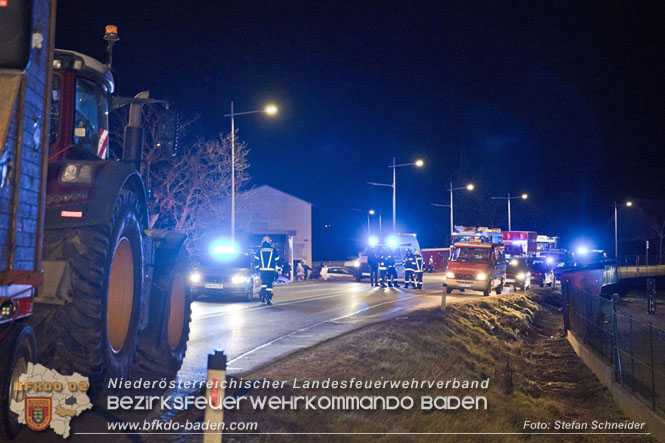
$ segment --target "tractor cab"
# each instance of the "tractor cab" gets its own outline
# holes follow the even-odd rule
[[[75,159],[86,160],[108,159],[109,126],[108,119],[109,110],[108,97],[114,90],[113,77],[107,66],[88,56],[74,51],[56,50],[54,57],[54,72],[50,114],[50,148],[49,160]]]

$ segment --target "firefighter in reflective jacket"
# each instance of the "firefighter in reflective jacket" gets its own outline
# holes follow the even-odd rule
[[[405,288],[408,288],[409,284],[412,284],[414,288],[416,288],[416,284],[414,280],[414,273],[416,265],[414,256],[411,250],[407,249],[405,253],[405,257],[403,260],[404,274],[404,278],[403,282]]]
[[[424,262],[423,258],[418,250],[416,250],[414,255],[415,269],[414,271],[415,275],[415,285],[414,287],[418,289],[422,289],[423,284]]]
[[[388,284],[389,287],[394,287],[398,288],[399,286],[397,279],[397,274],[395,266],[395,261],[391,251],[388,251],[386,255],[386,259],[385,261],[387,269],[386,274],[387,274]]]
[[[256,268],[260,271],[261,283],[261,289],[260,293],[261,301],[266,303],[268,305],[272,305],[271,301],[273,294],[273,282],[279,270],[280,264],[280,258],[277,251],[273,247],[270,238],[266,236],[263,238],[261,247],[258,249],[254,259]]]
[[[379,251],[378,264],[379,268],[380,280],[380,284],[382,288],[386,287],[387,268],[386,257],[386,250],[382,247]]]

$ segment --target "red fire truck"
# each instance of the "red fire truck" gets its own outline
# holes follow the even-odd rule
[[[463,290],[471,290],[483,292],[488,297],[493,289],[497,295],[502,293],[506,278],[506,266],[502,244],[478,241],[455,242],[447,267],[444,282],[446,293],[451,293],[454,289]]]
[[[506,249],[506,254],[510,254],[511,256],[518,255],[535,255],[537,252],[537,232],[533,231],[503,231],[502,234],[503,243]]]
[[[425,268],[429,272],[436,272],[444,270],[447,266],[450,252],[450,248],[424,248],[421,250]],[[430,258],[431,260],[431,271],[430,268]]]

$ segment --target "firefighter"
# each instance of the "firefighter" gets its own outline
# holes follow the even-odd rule
[[[378,264],[378,268],[380,275],[380,284],[382,288],[386,288],[387,272],[387,261],[386,252],[383,247],[379,249]]]
[[[405,256],[403,260],[404,274],[404,278],[403,282],[405,288],[408,288],[409,284],[413,285],[414,289],[417,286],[414,280],[414,276],[415,266],[416,266],[414,257],[412,253],[411,249],[406,249]]]
[[[415,271],[414,270],[415,276],[415,283],[414,287],[422,291],[423,282],[424,262],[423,258],[418,250],[416,250],[414,255]]]
[[[368,250],[367,259],[368,265],[370,269],[370,285],[373,287],[379,285],[379,258],[377,252],[375,248],[371,248]]]
[[[388,285],[390,288],[394,287],[399,289],[399,285],[397,279],[396,265],[395,260],[393,256],[392,251],[388,251],[385,257],[386,257],[385,263],[387,268],[386,273],[388,281]]]
[[[268,306],[272,304],[271,300],[273,295],[273,283],[279,269],[280,258],[277,252],[272,245],[271,239],[267,236],[263,237],[261,246],[257,251],[254,258],[255,262],[255,266],[260,271],[261,283],[261,289],[260,293],[261,301],[266,303]]]

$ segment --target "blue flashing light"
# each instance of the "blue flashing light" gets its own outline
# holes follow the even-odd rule
[[[387,238],[387,245],[391,248],[396,248],[398,245],[398,240],[395,236],[391,236]]]
[[[551,265],[555,262],[554,261],[553,256],[552,258],[551,256],[546,258],[546,264]]]
[[[218,238],[211,243],[209,249],[209,254],[214,258],[218,260],[224,260],[231,259],[237,255],[238,251],[235,244],[231,240],[227,238]]]
[[[368,242],[369,246],[374,246],[378,245],[378,241],[379,241],[377,236],[371,236],[368,238]]]
[[[581,255],[587,255],[589,252],[589,248],[585,246],[581,246],[577,248],[577,253]]]

